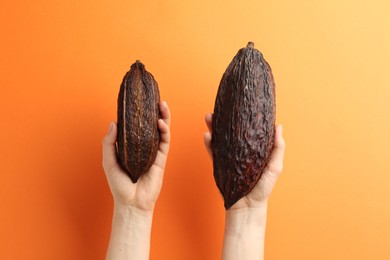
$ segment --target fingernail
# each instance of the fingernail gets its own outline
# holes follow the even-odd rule
[[[281,124],[280,126],[280,134],[282,134],[283,130],[283,126]]]

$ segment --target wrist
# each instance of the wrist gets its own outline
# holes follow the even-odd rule
[[[106,259],[149,259],[150,239],[152,225],[153,211],[148,211],[142,210],[136,207],[114,203],[114,210],[111,234],[109,245],[107,253]]]
[[[114,216],[119,216],[124,219],[133,219],[141,221],[147,222],[151,221],[153,217],[154,209],[149,210],[141,209],[137,207],[129,205],[125,205],[118,203],[114,202]]]
[[[225,216],[225,236],[239,236],[254,237],[263,238],[264,236],[266,225],[267,207],[266,203],[258,207],[247,207],[227,210]]]

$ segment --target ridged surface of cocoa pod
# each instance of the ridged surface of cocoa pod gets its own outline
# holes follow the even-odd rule
[[[158,127],[158,119],[161,118],[159,110],[160,95],[157,83],[152,75],[146,71],[144,66],[141,62],[137,60],[123,78],[118,97],[117,121],[118,129],[117,140],[118,156],[120,164],[127,173],[133,182],[136,183],[140,176],[144,174],[153,164],[157,154],[160,139],[160,135]]]
[[[258,50],[254,48],[253,43],[249,42],[246,48],[240,49],[226,70],[221,80],[216,98],[212,126],[212,145],[214,176],[217,185],[224,198],[224,205],[227,210],[240,199],[248,194],[257,183],[268,162],[273,148],[275,129],[275,86],[271,68]]]

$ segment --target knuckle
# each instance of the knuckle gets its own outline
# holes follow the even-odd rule
[[[283,137],[281,140],[283,147],[286,147],[286,142]]]
[[[105,146],[106,146],[106,145],[108,142],[108,138],[106,135],[102,140],[102,145]]]
[[[280,174],[283,170],[283,163],[271,163],[269,166],[270,173],[271,172],[275,174]]]
[[[278,147],[282,149],[283,151],[286,147],[286,141],[285,143],[284,139],[281,139],[278,144]]]

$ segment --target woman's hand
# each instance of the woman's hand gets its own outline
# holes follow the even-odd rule
[[[233,205],[230,209],[231,210],[243,208],[256,208],[266,206],[269,197],[278,178],[282,171],[283,167],[283,162],[285,147],[285,142],[282,136],[282,126],[277,124],[274,143],[274,147],[272,152],[270,160],[257,184],[248,195],[242,198]],[[211,139],[212,139],[211,131],[212,133],[212,114],[206,114],[205,120],[209,131],[204,134],[204,141],[207,151],[212,159]]]
[[[225,228],[222,253],[222,259],[226,260],[245,259],[249,260],[254,259],[264,259],[264,242],[266,225],[267,207],[267,202],[273,188],[283,168],[283,160],[285,147],[285,143],[282,134],[282,126],[278,125],[276,129],[274,145],[270,160],[259,180],[250,193],[242,198],[233,205],[230,209],[226,211],[225,220]],[[212,159],[211,138],[212,140],[212,114],[207,114],[205,119],[209,132],[204,133],[204,140],[206,148]]]
[[[116,143],[117,135],[117,125],[113,121],[110,125],[109,131],[102,141],[103,145],[103,166],[109,186],[114,198],[114,203],[118,206],[132,207],[140,211],[152,212],[160,192],[162,186],[164,171],[170,144],[170,122],[171,120],[169,107],[166,102],[160,102],[159,106],[162,119],[159,119],[158,124],[161,138],[157,155],[154,163],[148,171],[138,179],[137,183],[133,183],[118,163]]]
[[[160,192],[170,143],[170,112],[166,102],[160,102],[159,107],[162,118],[158,120],[158,125],[160,132],[160,137],[159,149],[154,163],[148,171],[138,179],[137,183],[133,183],[130,178],[119,165],[118,161],[116,145],[117,133],[117,126],[113,121],[110,125],[110,128],[103,140],[103,166],[109,186],[114,198],[114,211],[112,225],[111,235],[107,252],[106,259],[149,259],[151,229],[154,207]]]

